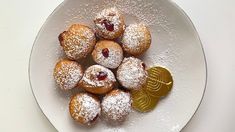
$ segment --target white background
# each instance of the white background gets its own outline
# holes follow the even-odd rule
[[[0,86],[0,131],[3,132],[9,131],[36,132],[52,132],[56,131],[46,119],[41,112],[34,99],[30,87],[28,77],[28,62],[32,45],[38,31],[48,16],[62,0],[0,0]],[[208,79],[206,92],[201,105],[195,116],[182,132],[230,132],[235,131],[235,46],[235,0],[174,0],[189,16],[192,20],[200,35],[206,55],[208,68]]]

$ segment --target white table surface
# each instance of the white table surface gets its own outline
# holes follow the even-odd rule
[[[28,77],[28,62],[32,45],[38,31],[48,16],[58,4],[62,2],[62,0],[0,0],[0,62],[0,80],[1,84],[0,91],[0,102],[1,106],[0,111],[0,131],[3,132],[13,131],[32,132],[51,132],[56,131],[43,115],[37,105],[30,88]],[[206,55],[208,68],[208,79],[206,92],[201,105],[195,116],[182,132],[230,132],[235,131],[235,75],[235,9],[235,0],[173,0],[189,15],[198,31],[201,38]]]

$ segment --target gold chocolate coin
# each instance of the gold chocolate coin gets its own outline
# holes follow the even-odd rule
[[[158,98],[164,96],[166,96],[172,88],[173,84],[173,79],[170,72],[166,69],[162,67],[154,67],[147,70],[148,72],[149,77],[148,78],[146,84],[143,88],[144,91],[150,96],[154,98]]]
[[[136,110],[140,112],[146,112],[150,111],[155,108],[159,100],[162,96],[166,96],[172,88],[173,84],[173,79],[170,72],[166,69],[162,67],[154,67],[147,70],[148,74],[147,82],[146,83],[141,89],[137,90],[132,90],[131,93],[133,104],[132,102],[132,107]]]
[[[141,90],[132,90],[131,92],[132,102],[133,100],[132,105],[132,107],[136,110],[140,112],[146,112],[150,111],[155,108],[158,102],[159,98],[153,98],[146,93],[143,89],[139,89]]]

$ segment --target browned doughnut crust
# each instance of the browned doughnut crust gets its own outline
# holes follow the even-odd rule
[[[61,59],[63,60],[58,61],[56,65],[55,66],[53,74],[54,78],[56,82],[60,87],[63,90],[68,90],[73,88],[76,87],[80,79],[82,78],[83,74],[83,70],[82,66],[78,63],[77,62],[65,59]]]
[[[129,54],[136,56],[140,55],[147,51],[149,48],[151,44],[151,35],[149,30],[145,25],[141,24],[130,24],[126,29],[122,37],[122,44],[123,50]]]
[[[99,99],[95,96],[91,94],[85,93],[79,93],[73,96],[72,97],[69,104],[69,111],[71,116],[75,121],[84,125],[89,125],[94,124],[96,120],[100,114],[101,110],[100,107],[100,103]],[[85,103],[89,103],[90,105],[91,106],[87,106],[89,110],[85,111],[82,111],[86,109],[83,108],[83,110],[82,107],[86,107],[81,102],[80,104],[78,98],[80,98],[84,97],[83,100],[87,102],[83,102]],[[80,116],[79,113],[79,112],[81,112]],[[93,116],[90,115],[94,114],[93,115]],[[86,114],[87,116],[87,117],[85,116]],[[81,113],[84,112],[86,113]],[[90,112],[92,113],[89,113]]]
[[[72,60],[78,60],[84,58],[89,54],[90,54],[93,49],[95,45],[96,41],[95,35],[92,29],[87,26],[79,24],[73,24],[68,30],[61,33],[58,38],[63,49],[68,58]]]

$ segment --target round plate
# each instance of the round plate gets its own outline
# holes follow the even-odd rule
[[[66,0],[51,14],[41,29],[35,41],[31,55],[29,68],[29,74],[32,90],[39,105],[45,115],[57,130],[65,132],[86,131],[131,131],[140,132],[144,131],[153,132],[177,132],[181,130],[193,116],[199,105],[203,96],[206,82],[206,64],[204,55],[200,40],[196,31],[190,20],[180,8],[170,1],[166,0],[78,0]],[[118,126],[111,126],[100,120],[96,125],[88,128],[75,123],[70,117],[68,110],[69,97],[77,91],[62,92],[56,85],[53,79],[53,68],[58,59],[64,56],[58,41],[58,35],[69,27],[72,23],[82,23],[93,27],[93,18],[95,14],[105,8],[115,6],[123,12],[127,24],[142,22],[149,26],[152,37],[152,43],[151,47],[141,58],[149,67],[156,66],[163,66],[170,70],[173,76],[174,84],[172,91],[166,98],[162,99],[154,110],[148,113],[144,113],[132,112],[124,123]]]

